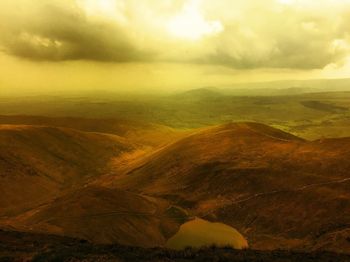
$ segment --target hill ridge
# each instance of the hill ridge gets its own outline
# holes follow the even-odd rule
[[[240,136],[244,135],[248,135],[251,133],[282,141],[300,141],[298,142],[306,141],[304,139],[287,132],[281,130],[265,124],[257,122],[247,121],[243,121],[241,122],[232,122],[208,127],[199,129],[199,131],[193,133],[188,136],[191,137],[205,133],[212,132],[217,134],[219,133],[237,131],[237,132],[241,131]],[[249,134],[242,132],[246,130],[249,131]]]

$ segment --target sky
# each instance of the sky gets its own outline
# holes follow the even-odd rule
[[[350,0],[170,0],[0,0],[0,91],[35,92],[98,90],[129,91],[144,92],[150,91],[163,92],[208,86],[228,86],[235,83],[268,81],[289,79],[342,78],[350,77]]]

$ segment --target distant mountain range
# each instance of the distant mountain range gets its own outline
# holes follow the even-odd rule
[[[255,96],[253,95],[264,96],[295,95],[308,93],[329,92],[350,91],[350,78],[344,79],[325,79],[303,80],[289,80],[266,82],[247,83],[235,84],[227,86],[220,88],[225,94],[249,96]]]

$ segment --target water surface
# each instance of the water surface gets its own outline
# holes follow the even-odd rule
[[[212,223],[208,221],[198,218],[194,219],[194,220],[187,222],[181,226],[178,232],[171,238],[167,242],[166,247],[173,249],[183,249],[189,247],[197,248],[214,245],[219,246],[230,246],[236,249],[241,249],[249,247],[247,241],[235,228],[229,226],[222,223]]]

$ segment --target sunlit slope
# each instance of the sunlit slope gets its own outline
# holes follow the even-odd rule
[[[0,115],[0,124],[35,125],[42,125],[56,127],[62,127],[71,128],[87,132],[95,132],[113,134],[132,140],[133,142],[148,146],[158,146],[169,142],[182,136],[184,132],[162,125],[145,122],[114,118],[98,118],[66,117],[52,117],[34,116],[16,115],[8,116]]]
[[[128,192],[100,187],[86,187],[66,195],[36,209],[30,211],[12,220],[10,224],[14,227],[21,230],[28,230],[36,232],[48,232],[66,236],[76,237],[88,240],[95,243],[116,243],[135,246],[151,247],[164,245],[167,239],[176,233],[181,223],[186,220],[186,214],[181,212],[176,215],[170,210],[175,209],[167,201],[149,197],[142,196]]]
[[[238,123],[209,128],[187,137],[131,165],[124,175],[116,176],[111,186],[131,189],[155,196],[161,196],[191,210],[193,214],[229,224],[248,237],[248,241],[253,248],[320,248],[341,251],[350,249],[349,243],[346,239],[350,234],[347,230],[350,220],[350,161],[350,139],[332,139],[309,142],[276,129],[256,123]],[[329,241],[334,237],[335,241]]]
[[[122,153],[131,151],[136,148],[124,139],[118,136],[95,133],[87,133],[65,128],[59,128],[40,126],[8,125],[0,125],[0,190],[1,194],[0,203],[0,214],[12,214],[39,203],[44,202],[57,194],[62,190],[71,188],[75,185],[80,185],[96,176],[104,173],[106,164],[112,158],[116,157]]]
[[[302,139],[281,131],[264,125],[252,123],[241,123],[237,124],[229,124],[206,129],[189,136],[146,157],[133,164],[125,175],[115,180],[115,184],[124,185],[128,188],[133,188],[152,193],[165,194],[180,189],[178,196],[185,192],[205,194],[213,194],[213,192],[224,193],[228,190],[226,182],[230,180],[237,182],[237,178],[244,179],[245,183],[248,176],[242,176],[242,172],[250,173],[252,177],[256,174],[256,179],[262,178],[259,174],[263,172],[269,172],[277,161],[291,161],[288,159],[284,159],[282,153],[287,152],[303,143]],[[248,189],[239,187],[244,191]]]

